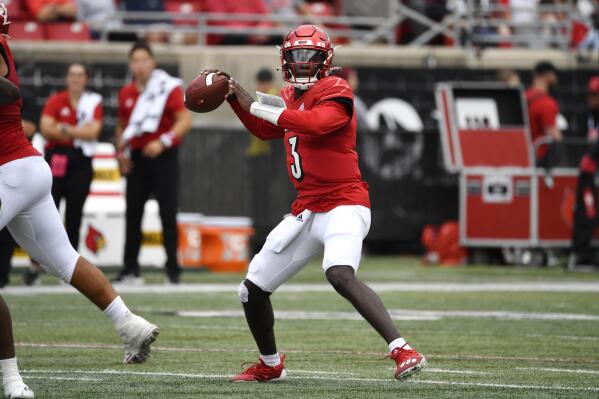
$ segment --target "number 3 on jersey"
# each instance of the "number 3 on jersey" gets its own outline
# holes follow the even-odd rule
[[[290,151],[294,161],[290,166],[291,168],[291,173],[294,178],[300,182],[303,178],[303,172],[301,162],[301,158],[298,152],[298,144],[299,140],[297,136],[293,136],[288,139],[290,146]]]

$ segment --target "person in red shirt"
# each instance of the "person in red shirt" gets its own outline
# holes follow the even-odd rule
[[[21,119],[22,104],[18,77],[13,58],[7,39],[10,23],[5,5],[0,2],[0,229],[7,227],[17,243],[34,259],[54,275],[73,286],[104,312],[113,323],[125,345],[124,363],[142,363],[148,358],[151,344],[159,333],[158,327],[131,312],[100,270],[78,254],[70,243],[59,214],[51,196],[52,175],[49,166],[26,138]],[[11,398],[33,398],[33,393],[24,383],[19,373],[15,353],[10,312],[0,295],[0,367],[5,396]]]
[[[191,116],[184,106],[184,95],[181,81],[156,68],[156,61],[149,45],[144,42],[138,42],[131,48],[129,55],[129,66],[134,80],[122,88],[119,94],[118,118],[116,136],[122,173],[127,176],[126,197],[126,238],[124,256],[124,267],[115,281],[134,283],[141,282],[138,259],[142,238],[141,226],[145,203],[152,194],[156,197],[159,207],[167,259],[165,269],[169,281],[175,284],[179,282],[181,270],[177,260],[177,235],[176,216],[178,204],[178,148],[183,138],[191,129]]]
[[[395,378],[402,379],[420,371],[426,365],[426,359],[407,344],[400,334],[378,296],[367,286],[355,278],[360,263],[362,243],[370,227],[370,203],[367,183],[361,177],[356,149],[356,118],[353,102],[353,91],[346,81],[331,74],[334,51],[328,35],[321,29],[313,25],[302,25],[291,31],[286,37],[281,48],[281,67],[283,79],[290,84],[281,90],[281,97],[258,95],[259,101],[255,101],[232,77],[229,81],[230,89],[227,98],[233,110],[248,130],[262,140],[283,139],[286,148],[288,174],[297,191],[297,198],[291,206],[291,213],[269,234],[262,249],[251,261],[246,279],[239,285],[239,294],[250,329],[260,352],[260,361],[234,377],[233,382],[272,381],[285,379],[284,356],[278,355],[274,333],[274,315],[269,297],[277,288],[298,272],[312,259],[324,251],[322,266],[328,280],[338,293],[347,299],[387,342],[391,358],[396,361]]]
[[[74,0],[26,0],[26,3],[29,10],[40,22],[48,22],[60,20],[74,20],[77,15],[77,6]]]
[[[66,201],[65,226],[69,239],[74,248],[78,248],[83,209],[91,184],[93,176],[92,159],[97,139],[101,133],[103,114],[102,99],[101,95],[86,91],[89,75],[86,65],[75,63],[68,66],[66,78],[66,90],[58,92],[50,96],[42,112],[40,127],[41,133],[47,141],[45,149],[45,159],[49,163],[53,176],[52,195],[58,209],[62,198]],[[40,268],[33,262],[31,268],[24,275],[24,283],[31,286],[38,280]]]
[[[558,80],[557,73],[557,69],[550,62],[540,62],[535,67],[533,73],[533,82],[530,88],[526,92],[526,97],[528,105],[529,120],[532,139],[536,149],[537,165],[545,165],[547,161],[546,157],[550,148],[548,144],[540,144],[544,142],[548,143],[562,140],[562,134],[557,125],[557,119],[559,112],[559,106],[557,102],[549,93],[551,88],[556,85]]]

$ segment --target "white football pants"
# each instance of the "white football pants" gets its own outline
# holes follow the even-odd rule
[[[49,166],[41,156],[32,156],[13,161],[0,166],[0,229],[7,227],[18,245],[26,251],[32,259],[41,264],[49,273],[58,277],[67,283],[71,280],[79,255],[70,243],[59,213],[51,196],[52,175]]]

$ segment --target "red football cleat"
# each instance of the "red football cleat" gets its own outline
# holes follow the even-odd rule
[[[284,365],[285,356],[281,356],[281,362],[278,366],[272,367],[267,366],[260,358],[259,362],[252,365],[241,373],[231,378],[231,382],[271,382],[284,380],[287,374]]]
[[[397,347],[387,356],[395,361],[397,366],[395,372],[395,379],[400,380],[410,377],[410,376],[419,372],[426,366],[427,362],[424,356],[423,356],[415,350],[411,349],[403,349],[403,347]]]

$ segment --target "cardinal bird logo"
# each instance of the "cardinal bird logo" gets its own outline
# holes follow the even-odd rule
[[[95,255],[106,246],[106,242],[103,234],[91,225],[89,225],[87,234],[86,239],[86,246],[90,252],[91,252]]]

